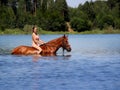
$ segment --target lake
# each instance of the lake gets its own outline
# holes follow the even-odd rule
[[[57,52],[57,56],[37,57],[39,56],[30,56],[12,55],[10,54],[11,50],[17,46],[22,45],[31,45],[31,35],[0,35],[0,90],[120,90],[120,34],[100,34],[96,35],[69,35],[69,41],[72,48],[72,52],[65,52],[65,56],[62,56],[62,49],[61,49]],[[54,39],[59,37],[63,35],[41,35],[40,38],[46,42],[53,39]]]

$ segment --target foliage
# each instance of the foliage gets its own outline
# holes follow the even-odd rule
[[[65,22],[70,22],[73,29],[76,31],[80,32],[88,30],[90,31],[93,29],[99,28],[101,30],[111,27],[114,29],[112,30],[116,29],[120,30],[120,1],[118,0],[97,0],[93,2],[92,0],[89,2],[87,1],[83,4],[81,4],[77,7],[76,8],[68,7],[66,0],[0,0],[0,30],[4,31],[4,30],[9,28],[11,29],[15,28],[19,28],[21,31],[23,28],[26,32],[28,27],[28,29],[30,29],[29,25],[36,25],[42,29],[42,30],[51,31],[67,31]]]
[[[89,24],[86,20],[79,18],[73,18],[71,22],[71,24],[74,30],[79,32],[87,30],[89,30]]]
[[[25,31],[26,33],[27,34],[32,32],[32,27],[34,26],[30,25],[25,25],[23,29],[24,33]]]
[[[14,20],[15,16],[11,7],[2,6],[0,9],[0,12],[4,12],[0,14],[0,27],[3,31],[6,27],[9,28],[13,28],[13,25],[15,24],[13,24],[15,20],[15,18]]]

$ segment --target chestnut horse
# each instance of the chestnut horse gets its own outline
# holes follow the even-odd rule
[[[71,48],[68,41],[68,37],[65,35],[63,36],[58,38],[50,41],[40,46],[42,49],[42,53],[41,51],[40,55],[45,56],[49,56],[56,55],[56,53],[58,50],[58,49],[62,47],[63,49],[64,51],[64,49],[69,52],[71,51]],[[21,45],[22,46],[19,46],[13,49],[11,54],[16,55],[33,55],[37,54],[37,49],[33,47],[29,46],[25,46]]]

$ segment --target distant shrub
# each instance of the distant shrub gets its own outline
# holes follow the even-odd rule
[[[33,25],[25,25],[23,29],[23,31],[27,34],[32,32],[32,29]]]
[[[80,18],[73,18],[71,21],[71,25],[74,30],[80,32],[87,30],[90,30],[90,26],[88,21]]]

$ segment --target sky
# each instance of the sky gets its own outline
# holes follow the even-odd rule
[[[73,7],[78,7],[79,4],[83,4],[87,1],[92,1],[90,0],[66,0],[68,5],[68,6]],[[94,1],[96,0],[91,0]]]

